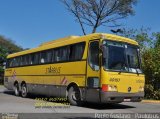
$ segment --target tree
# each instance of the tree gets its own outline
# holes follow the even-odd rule
[[[17,52],[23,50],[23,48],[19,46],[18,46],[14,43],[15,42],[11,40],[6,38],[5,37],[0,35],[0,47],[4,50],[6,50],[9,54],[12,53]]]
[[[21,51],[24,49],[22,48],[21,47],[16,45],[13,41],[6,38],[0,35],[0,84],[3,83],[3,72],[4,74],[3,67],[3,61],[4,63],[8,54],[16,52]]]
[[[2,68],[3,64],[3,60],[4,62],[8,54],[16,52],[23,50],[23,48],[20,48],[22,47],[16,45],[13,41],[5,38],[6,37],[0,36],[0,72],[4,71],[3,70],[3,66]]]
[[[137,0],[61,0],[64,4],[68,10],[68,11],[72,13],[80,25],[82,29],[84,35],[86,34],[84,26],[85,25],[92,27],[92,33],[95,33],[98,27],[102,26],[102,25],[106,26],[107,25],[115,26],[119,26],[121,24],[117,24],[117,21],[121,19],[125,18],[130,15],[134,15],[133,4],[134,6],[137,2]]]
[[[154,42],[153,46],[149,49],[146,50],[143,54],[143,60],[144,68],[143,68],[146,75],[146,79],[148,82],[149,83],[153,85],[155,89],[159,89],[160,87],[160,59],[159,61],[160,57],[160,33],[154,33],[151,35],[153,35],[152,39]]]

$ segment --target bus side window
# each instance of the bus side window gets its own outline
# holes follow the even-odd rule
[[[12,61],[12,67],[15,67],[16,65],[16,58],[13,58]]]
[[[64,47],[60,48],[60,58],[61,56],[60,60],[63,61],[68,61],[69,59],[69,46]]]
[[[15,67],[16,65],[16,58],[13,58],[11,61],[11,67]]]
[[[41,52],[41,54],[40,63],[43,64],[47,62],[47,58],[46,51],[45,51]]]
[[[24,55],[23,57],[22,55],[21,61],[22,61],[20,65],[23,66],[30,64],[29,63],[29,55]]]
[[[70,48],[70,56],[69,57],[70,61],[74,61],[75,59],[75,45],[71,45]]]
[[[19,66],[20,64],[20,57],[16,57],[15,60],[14,66]]]
[[[52,52],[52,56],[51,61],[53,64],[55,61],[55,50],[53,48]]]
[[[32,65],[34,61],[34,54],[31,54],[30,57],[31,57],[30,60],[30,65]]]
[[[54,62],[59,62],[60,60],[60,49],[58,48],[59,49],[55,49],[54,52]]]
[[[25,64],[25,56],[22,56],[21,60],[21,64],[19,65],[24,66]]]
[[[9,67],[13,67],[13,58],[11,58],[9,62]]]
[[[85,43],[79,43],[81,44],[77,44],[76,51],[76,60],[81,60],[82,58],[85,46]]]
[[[50,50],[46,52],[46,62],[49,63],[52,61],[52,53],[54,53]]]
[[[69,50],[70,54],[69,57],[70,61],[81,60],[82,58],[85,46],[85,43],[80,43],[72,45],[70,47],[70,52]]]
[[[99,70],[99,42],[98,41],[94,41],[90,43],[89,50],[89,59],[88,57],[89,64],[93,70]]]
[[[29,55],[27,55],[26,54],[25,59],[26,64],[24,65],[29,65]]]
[[[50,50],[46,51],[41,52],[41,61],[40,61],[43,65],[43,63],[47,63],[51,62],[52,55],[52,51]]]
[[[35,57],[34,55],[35,59],[34,60],[34,64],[39,64],[39,56],[40,54],[39,53],[35,53]]]
[[[30,64],[32,65],[40,63],[39,62],[39,53],[33,53],[35,54],[31,54],[31,59]]]

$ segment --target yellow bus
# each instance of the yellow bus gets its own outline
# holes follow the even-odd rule
[[[123,37],[115,35],[102,33],[97,33],[84,36],[72,36],[55,40],[41,44],[39,47],[8,55],[7,60],[5,72],[4,83],[5,87],[11,90],[15,90],[15,95],[18,96],[27,97],[28,93],[59,97],[66,97],[72,105],[78,105],[82,102],[109,103],[118,103],[126,101],[135,102],[141,101],[144,96],[144,87],[145,81],[144,76],[141,70],[141,64],[139,47],[137,42],[133,40]]]

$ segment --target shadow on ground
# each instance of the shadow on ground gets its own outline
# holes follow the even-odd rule
[[[26,114],[22,113],[24,114],[19,114],[19,118],[26,119],[46,119],[47,116],[47,119],[59,119],[57,118],[64,119],[95,119],[95,114],[93,113],[89,113],[91,114],[87,113],[71,113],[73,114],[67,113],[63,113],[49,114],[51,113],[43,114],[32,114],[28,115],[30,114]]]
[[[118,103],[112,104],[104,104],[94,103],[84,102],[83,105],[82,105],[79,107],[94,109],[99,110],[103,110],[108,109],[106,110],[115,109],[126,109],[135,108],[137,107],[126,105],[128,103],[124,104],[121,103],[117,104]],[[39,95],[29,94],[28,98],[30,99],[34,99],[39,98],[40,99],[45,98],[49,99],[50,98],[55,98],[53,97],[47,97],[43,95]],[[9,95],[11,95],[15,96],[13,91],[6,90],[2,93]],[[63,103],[65,102],[57,101],[53,101],[54,103]],[[44,101],[47,101],[52,102],[52,101],[46,100]]]
[[[106,110],[113,109],[125,109],[136,108],[136,107],[125,105],[121,103],[117,104],[118,103],[112,104],[102,104],[90,103],[86,103],[82,105],[82,107],[87,108],[94,109],[103,110],[108,109]]]

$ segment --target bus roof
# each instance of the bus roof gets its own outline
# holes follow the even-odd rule
[[[138,44],[135,40],[131,40],[131,39],[116,35],[103,33],[93,33],[95,34],[91,34],[83,36],[71,36],[63,38],[58,39],[43,43],[39,46],[38,47],[27,50],[26,50],[19,52],[8,55],[7,58],[10,58],[18,56],[27,54],[36,52],[45,50],[58,47],[67,45],[77,43],[77,42],[88,41],[92,39],[107,39],[115,41],[124,42],[135,45],[139,45]]]

